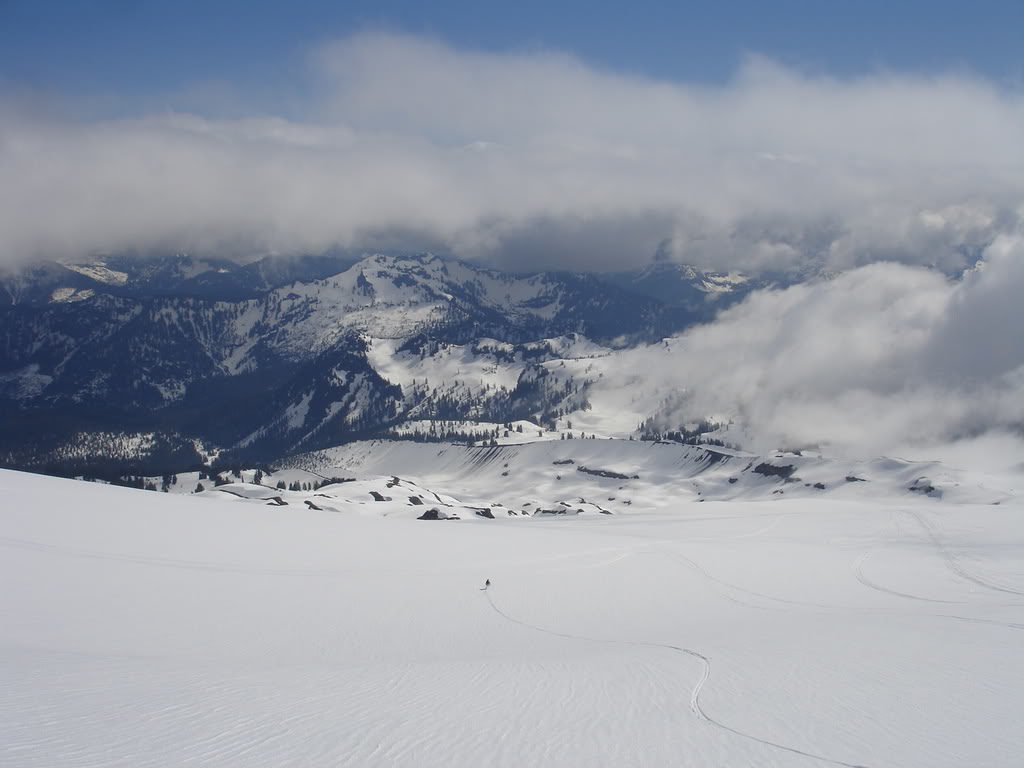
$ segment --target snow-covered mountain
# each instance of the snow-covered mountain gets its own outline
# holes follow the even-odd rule
[[[244,266],[180,256],[149,262],[112,258],[79,265],[43,265],[5,280],[7,304],[0,307],[0,413],[11,427],[0,440],[0,462],[7,466],[94,471],[83,445],[107,445],[94,453],[125,471],[183,468],[216,450],[239,459],[260,460],[376,434],[416,435],[405,423],[444,420],[505,423],[523,419],[571,432],[572,413],[594,431],[630,432],[652,414],[646,402],[590,414],[590,392],[622,356],[711,316],[716,301],[670,303],[591,275],[567,273],[510,274],[435,256],[377,255],[367,256],[334,274],[312,277],[336,262],[327,257],[285,264],[267,260]],[[718,276],[690,269],[675,273],[679,284],[726,305],[754,285],[740,276]]]
[[[130,298],[183,297],[230,301],[257,297],[273,289],[298,281],[314,280],[336,274],[357,262],[359,258],[345,253],[311,255],[279,256],[271,255],[241,263],[233,260],[174,253],[147,257],[131,254],[113,254],[83,262],[43,262],[0,274],[0,307],[15,305],[43,305],[51,303],[84,300],[98,292]]]
[[[738,271],[723,272],[709,270],[665,260],[659,260],[637,271],[618,272],[602,275],[602,279],[632,293],[648,296],[671,306],[684,308],[698,315],[706,316],[709,312],[728,306],[744,296],[752,289],[765,287],[780,280],[757,279]]]

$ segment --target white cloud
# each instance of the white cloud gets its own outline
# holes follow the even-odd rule
[[[895,264],[874,264],[848,271],[835,279],[753,294],[746,302],[720,315],[715,323],[694,329],[674,341],[670,365],[653,356],[642,368],[689,393],[678,408],[667,414],[666,426],[693,421],[712,413],[734,417],[751,432],[756,448],[821,446],[830,452],[864,455],[906,452],[916,456],[925,448],[1002,430],[1024,428],[1024,351],[1019,332],[1024,322],[1024,237],[1004,235],[986,250],[982,268],[954,282],[929,269]]]
[[[314,57],[321,89],[315,120],[298,122],[272,116],[228,121],[175,113],[89,123],[30,116],[11,104],[0,108],[0,259],[80,256],[99,250],[170,248],[233,252],[321,250],[333,245],[370,247],[379,242],[450,249],[460,255],[521,267],[615,268],[647,260],[667,236],[678,260],[752,268],[786,268],[810,258],[839,269],[884,258],[956,269],[1020,219],[1024,170],[1024,101],[1020,93],[1002,91],[983,81],[955,76],[924,78],[884,74],[851,80],[808,77],[756,58],[747,62],[731,83],[716,87],[671,83],[599,71],[559,53],[492,54],[456,50],[432,41],[402,36],[361,35],[324,47]]]

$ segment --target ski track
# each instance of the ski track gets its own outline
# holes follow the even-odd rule
[[[570,640],[603,644],[663,649],[687,655],[698,660],[702,666],[702,674],[692,690],[690,700],[690,708],[698,719],[729,733],[765,746],[846,768],[870,768],[863,764],[847,762],[817,754],[757,736],[729,725],[709,715],[703,708],[700,701],[700,695],[711,674],[711,661],[706,655],[696,650],[676,645],[643,641],[598,638],[561,632],[529,623],[513,616],[500,608],[491,595],[491,589],[483,589],[484,594],[491,608],[505,620],[538,632]]]
[[[910,600],[951,605],[968,605],[967,601],[946,600],[926,597],[899,591],[885,586],[871,580],[864,573],[863,569],[864,565],[870,558],[874,551],[873,549],[866,551],[859,556],[853,564],[853,568],[856,579],[865,586],[882,593]]]
[[[870,557],[872,549],[860,555],[855,564],[855,571],[858,581],[868,587],[879,592],[910,600],[922,602],[966,606],[973,605],[965,601],[951,601],[928,598],[894,590],[872,582],[864,576],[861,569],[863,564]],[[977,624],[997,626],[1015,630],[1024,630],[1024,624],[976,617],[971,617],[949,614],[937,614],[929,613],[920,615],[936,618],[942,618]],[[979,607],[1005,607],[1005,604],[992,604]],[[1016,607],[1015,603],[1010,607]]]
[[[1001,585],[993,581],[988,580],[965,568],[956,554],[947,547],[943,541],[935,524],[927,520],[924,514],[912,510],[902,510],[916,520],[939,552],[952,572],[962,578],[986,589],[1014,595],[1024,597],[1024,591]]]
[[[738,541],[759,536],[767,532],[779,524],[783,518],[794,513],[783,513],[771,516],[773,519],[766,525],[756,530],[745,533],[732,536],[716,537],[710,536],[694,537],[690,537],[686,540],[693,542],[705,542]],[[751,516],[751,519],[758,517],[764,517],[764,515]],[[729,519],[724,516],[716,519]]]
[[[725,599],[742,606],[764,611],[787,612],[793,608],[798,608],[817,613],[852,613],[871,616],[900,615],[899,613],[792,600],[773,596],[733,584],[711,574],[700,564],[679,552],[672,553],[661,551],[645,551],[637,554],[659,554],[686,565],[714,584],[757,598],[783,604],[789,608],[776,605],[761,605],[740,599],[723,591],[715,589],[717,593]],[[924,613],[919,616],[926,617],[948,619],[985,625],[997,626],[1013,630],[1024,630],[1024,624],[988,619],[948,614]],[[967,605],[971,604],[952,601],[932,600],[898,592],[858,580],[862,583],[883,593],[891,594],[907,599],[948,604]],[[870,554],[870,550],[859,557],[857,563]],[[979,607],[1006,607],[1001,604]],[[1016,607],[1015,603],[1009,607]]]
[[[840,607],[807,601],[791,600],[770,595],[733,584],[711,574],[700,564],[678,551],[669,553],[662,550],[661,554],[671,559],[681,563],[694,570],[712,582],[733,590],[758,598],[771,601],[785,605],[829,611],[839,610]],[[751,606],[766,610],[788,610],[783,608],[762,606]]]
[[[930,598],[901,591],[890,588],[868,578],[864,571],[864,566],[879,547],[876,541],[876,545],[862,553],[853,563],[851,567],[857,580],[864,586],[876,591],[905,599],[923,602],[953,605],[968,605],[966,601]],[[906,535],[906,531],[900,523],[898,516],[894,513],[892,523],[896,536]],[[888,528],[882,528],[878,533],[884,532]]]
[[[1016,602],[982,603],[966,600],[948,600],[926,597],[896,590],[873,581],[864,573],[863,568],[878,547],[877,546],[862,553],[852,564],[855,576],[860,583],[867,587],[880,592],[902,598],[921,602],[951,605],[985,607],[1022,607],[1022,603]],[[941,614],[928,614],[928,615],[959,619],[973,622],[972,618]],[[896,519],[895,525],[898,534],[902,534],[906,532]],[[986,620],[977,620],[985,623],[1000,624],[1001,622]],[[1015,627],[1021,626],[1014,624],[1004,624],[1004,626]],[[960,572],[953,570],[954,574],[960,576]]]

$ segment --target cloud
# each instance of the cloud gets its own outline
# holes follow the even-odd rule
[[[809,261],[837,270],[883,260],[936,265],[952,273],[971,264],[983,248],[1021,221],[1024,168],[1024,98],[979,79],[960,76],[911,77],[887,73],[847,80],[809,76],[752,57],[726,85],[710,87],[604,72],[560,52],[486,53],[451,48],[435,41],[399,35],[361,34],[318,49],[312,58],[317,97],[305,121],[267,115],[225,121],[196,114],[142,114],[133,119],[83,122],[30,113],[20,98],[0,105],[0,263],[22,259],[84,256],[97,251],[183,249],[244,256],[267,251],[319,251],[333,246],[435,248],[513,268],[623,269],[648,260],[665,239],[679,261],[752,269],[794,269]]]
[[[955,282],[930,269],[882,262],[850,270],[833,279],[752,294],[745,302],[721,314],[713,324],[696,328],[671,341],[668,356],[654,349],[634,353],[649,358],[627,367],[661,378],[666,392],[684,387],[686,395],[661,413],[662,424],[673,427],[711,415],[735,419],[750,435],[750,446],[758,449],[820,447],[828,452],[869,456],[887,452],[920,455],[922,449],[1001,431],[1024,431],[1024,350],[1017,333],[1024,323],[1024,235],[1005,235],[986,249],[980,267]]]

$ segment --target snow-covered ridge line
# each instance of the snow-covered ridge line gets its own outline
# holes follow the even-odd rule
[[[226,494],[256,503],[324,509],[360,508],[364,514],[437,520],[480,519],[668,513],[695,502],[901,499],[907,504],[1021,504],[1013,485],[994,486],[969,473],[933,463],[884,458],[861,462],[795,454],[753,455],[731,449],[662,442],[547,439],[511,442],[512,434],[496,445],[482,439],[480,445],[392,440],[364,441],[293,457],[274,470],[205,470],[154,477],[128,478],[134,487],[218,498]]]
[[[359,477],[397,475],[456,496],[464,492],[481,502],[498,500],[511,507],[531,494],[544,496],[545,500],[597,499],[614,511],[663,508],[687,502],[813,498],[900,498],[961,503],[1009,503],[1020,499],[1011,484],[1000,487],[978,481],[972,474],[932,462],[915,462],[882,458],[869,461],[842,460],[792,454],[755,455],[719,447],[621,440],[598,439],[594,440],[546,440],[478,447],[440,443],[417,443],[405,441],[366,441],[297,456],[287,461],[289,467],[329,476],[344,473]]]

